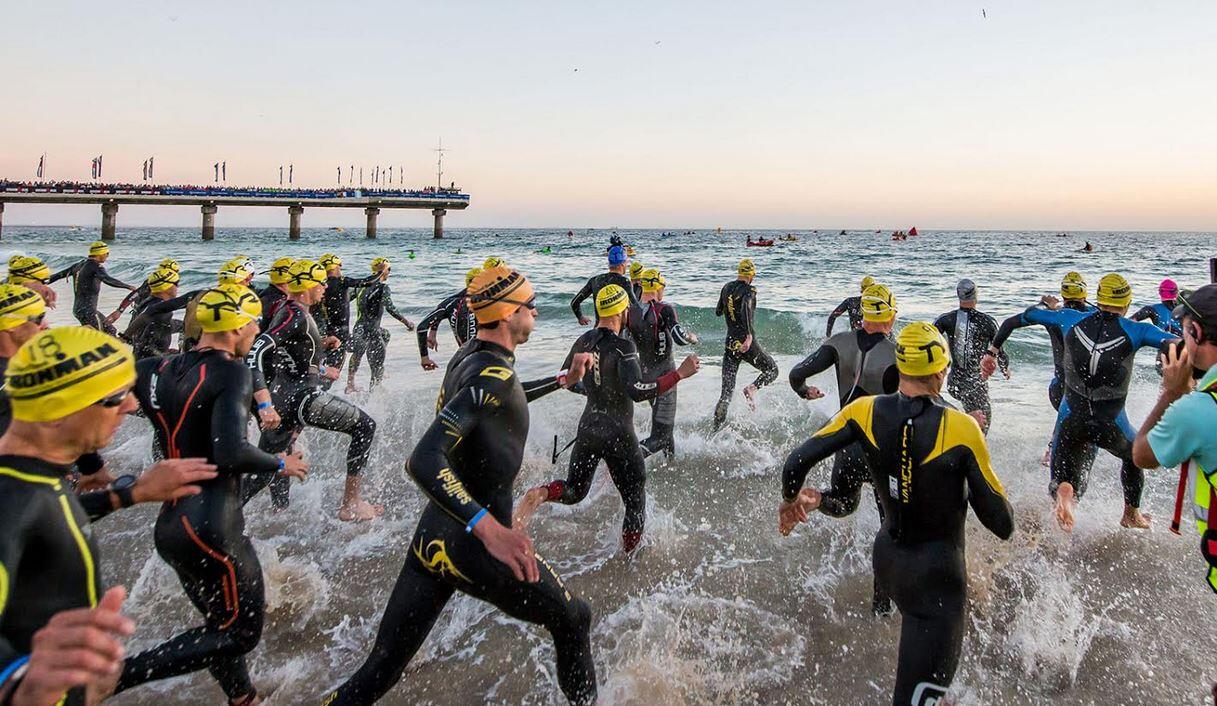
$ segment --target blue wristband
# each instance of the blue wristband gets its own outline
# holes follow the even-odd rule
[[[266,402],[259,402],[257,405],[257,410],[260,411],[271,407],[272,403],[268,401]]]
[[[28,654],[15,660],[5,667],[3,671],[0,674],[0,686],[7,682],[12,675],[28,662],[30,658]]]
[[[482,508],[467,524],[465,529],[467,533],[471,533],[477,524],[488,512],[485,508]]]

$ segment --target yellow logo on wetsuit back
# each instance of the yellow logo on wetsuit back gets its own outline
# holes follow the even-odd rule
[[[417,545],[413,547],[414,554],[427,570],[441,577],[456,577],[471,582],[469,578],[464,575],[456,568],[448,554],[444,540],[436,539],[432,540],[424,547],[422,538],[420,538]]]

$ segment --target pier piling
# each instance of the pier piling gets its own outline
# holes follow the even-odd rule
[[[215,215],[219,208],[213,204],[206,204],[201,207],[202,217],[202,240],[207,241],[213,240],[215,236]]]
[[[301,217],[304,210],[303,205],[293,205],[288,208],[289,214],[289,239],[296,240],[300,239],[301,223]]]
[[[446,213],[446,209],[438,208],[432,211],[434,218],[434,228],[433,239],[443,239],[443,218]]]
[[[2,238],[3,221],[4,203],[0,201],[0,238]]]
[[[116,217],[118,209],[118,203],[111,201],[101,203],[102,216],[101,233],[101,239],[104,241],[114,240],[116,236]]]
[[[366,234],[366,238],[371,239],[375,239],[377,236],[377,219],[381,209],[377,207],[369,207],[364,210],[367,217]]]

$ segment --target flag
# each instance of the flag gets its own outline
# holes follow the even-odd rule
[[[219,163],[215,163],[214,165],[215,175],[215,183],[219,183]]]
[[[398,169],[399,179],[399,184],[403,184],[404,182],[404,168],[402,168],[399,164],[399,171]]]
[[[288,178],[289,185],[292,184],[293,180],[294,164],[289,164],[289,180]]]
[[[224,161],[221,165],[222,177],[223,180],[226,184],[226,161]]]
[[[391,185],[393,182],[393,168],[391,165],[389,168],[389,174],[388,183]]]
[[[96,179],[98,175],[98,161],[96,157],[92,159],[91,176],[92,179]]]
[[[103,160],[103,156],[99,155],[97,158],[97,177],[102,179]]]
[[[153,181],[154,177],[154,157],[150,157],[148,161],[148,179]]]
[[[147,172],[148,170],[148,164],[147,160],[144,160],[142,168],[142,180],[146,181],[148,178]]]
[[[337,168],[337,182],[340,186],[341,184],[341,168],[339,165]]]
[[[353,184],[354,176],[354,166],[350,165],[348,173],[348,182]]]
[[[360,167],[359,172],[359,182],[362,187],[363,184],[363,167]]]
[[[39,179],[43,178],[44,168],[45,155],[40,157],[37,169],[36,176]]]
[[[282,185],[283,183],[283,168],[282,164],[279,168],[279,184]]]

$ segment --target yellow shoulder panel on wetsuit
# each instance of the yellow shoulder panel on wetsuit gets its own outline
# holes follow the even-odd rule
[[[488,366],[481,371],[479,375],[492,377],[502,381],[506,381],[510,379],[515,372],[510,368],[501,366]]]
[[[989,452],[979,425],[972,416],[952,408],[944,408],[939,427],[937,439],[934,446],[922,463],[927,464],[956,447],[963,446],[970,451],[989,486],[997,493],[1004,496],[1004,488],[992,467]]]
[[[7,570],[3,563],[0,563],[0,614],[2,614],[7,603],[9,587],[9,578]]]
[[[812,436],[817,437],[825,437],[841,431],[849,421],[853,420],[866,436],[872,447],[877,447],[873,427],[874,406],[875,396],[867,396],[858,399],[842,408],[827,424]]]

